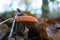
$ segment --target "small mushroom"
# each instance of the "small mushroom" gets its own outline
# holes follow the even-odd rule
[[[17,17],[15,21],[17,22],[15,24],[16,27],[15,27],[15,30],[16,30],[17,34],[19,35],[20,33],[25,34],[25,38],[27,38],[27,36],[28,34],[27,33],[28,33],[28,30],[27,30],[27,25],[29,29],[29,27],[35,23],[38,22],[37,18],[31,16],[23,15],[22,16],[17,16]],[[13,18],[11,22],[13,21]],[[27,32],[26,31],[27,30]],[[19,32],[21,32],[19,33]],[[27,34],[27,35],[26,35]]]

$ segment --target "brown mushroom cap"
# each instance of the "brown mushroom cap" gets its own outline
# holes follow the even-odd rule
[[[35,17],[29,16],[17,16],[16,21],[17,22],[38,22],[38,21]]]

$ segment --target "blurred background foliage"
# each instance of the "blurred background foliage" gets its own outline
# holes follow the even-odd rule
[[[17,8],[19,8],[20,10],[24,11],[25,14],[37,17],[38,19],[44,17],[44,18],[50,18],[51,16],[52,18],[59,17],[60,16],[60,1],[59,0],[39,0],[38,1],[36,0],[34,1],[34,0],[10,0],[10,4],[8,5],[6,4],[4,8],[5,8],[5,11],[2,12],[0,12],[0,14],[3,14],[3,17],[2,18],[6,19],[6,18],[9,18],[9,17],[14,17],[16,13],[15,14]],[[5,17],[7,17],[5,18]]]

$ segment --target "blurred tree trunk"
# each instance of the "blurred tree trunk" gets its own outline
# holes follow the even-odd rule
[[[47,18],[48,17],[49,9],[48,4],[48,0],[42,0],[42,17],[46,17]]]

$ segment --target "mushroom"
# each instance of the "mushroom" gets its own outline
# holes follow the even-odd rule
[[[17,16],[15,25],[15,29],[18,36],[19,35],[22,34],[20,35],[25,34],[25,39],[26,39],[28,34],[27,33],[29,30],[30,26],[37,22],[38,22],[37,18],[31,16],[23,15],[25,16],[21,15],[23,16]],[[11,23],[13,20],[12,18],[12,20]],[[27,34],[27,35],[26,36],[26,34]]]
[[[20,35],[21,36],[23,33],[25,37],[24,38],[27,39],[28,32],[29,30],[32,31],[32,32],[29,32],[30,33],[32,34],[33,32],[36,33],[37,31],[35,31],[36,28],[34,29],[34,24],[39,21],[34,17],[29,15],[28,16],[22,12],[21,10],[18,9],[17,10],[19,13],[22,13],[22,14],[17,15],[16,19],[15,19],[15,31],[18,36]],[[12,23],[14,21],[14,18],[11,20]],[[36,34],[33,34],[33,36]],[[32,30],[31,30],[32,29]],[[35,32],[34,31],[35,31]],[[38,35],[38,34],[37,34]]]

